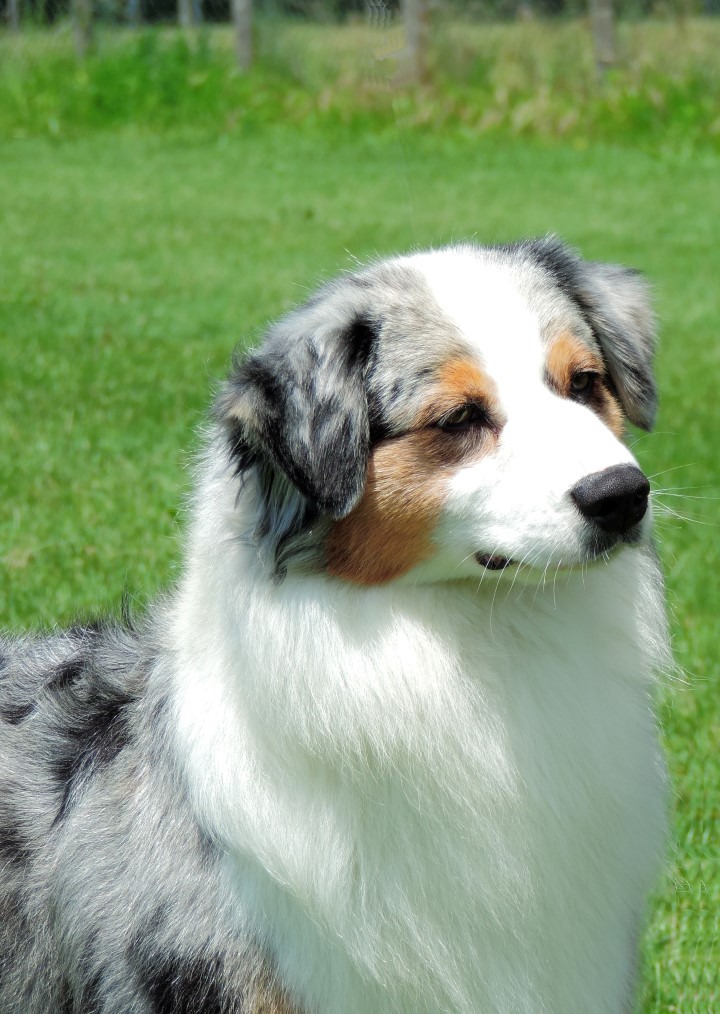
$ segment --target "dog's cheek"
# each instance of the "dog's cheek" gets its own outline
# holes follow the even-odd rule
[[[433,536],[438,524],[447,495],[448,475],[436,465],[430,444],[436,438],[426,432],[418,432],[378,445],[371,457],[363,497],[351,513],[333,525],[326,543],[326,568],[331,575],[362,585],[382,584],[402,576],[434,553]]]

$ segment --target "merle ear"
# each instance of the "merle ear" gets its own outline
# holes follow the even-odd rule
[[[646,430],[652,429],[657,411],[657,393],[652,366],[655,343],[655,320],[650,301],[649,286],[637,272],[620,266],[586,261],[583,265],[585,277],[579,288],[579,294],[584,303],[585,314],[602,349],[608,369],[627,417],[638,426]]]
[[[346,516],[358,501],[364,487],[370,447],[368,407],[363,381],[376,329],[370,321],[344,302],[337,292],[323,298],[322,294],[272,327],[261,347],[238,360],[217,404],[220,417],[229,432],[231,445],[240,469],[261,457],[281,471],[294,487],[316,507],[337,519]]]
[[[657,406],[657,394],[652,365],[655,345],[655,319],[651,304],[649,286],[636,271],[617,265],[584,261],[552,237],[532,243],[536,256],[555,276],[560,286],[579,306],[601,348],[611,378],[624,411],[629,420],[645,430],[650,430],[654,424]]]

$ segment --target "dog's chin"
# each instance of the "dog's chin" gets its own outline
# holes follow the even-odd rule
[[[604,565],[625,548],[642,545],[648,541],[643,524],[639,524],[619,535],[600,532],[594,533],[575,548],[568,547],[567,552],[554,558],[540,559],[531,553],[518,554],[518,558],[479,551],[475,553],[474,559],[482,569],[498,576],[510,573],[514,579],[521,575],[530,582],[561,572],[584,571],[591,567]]]

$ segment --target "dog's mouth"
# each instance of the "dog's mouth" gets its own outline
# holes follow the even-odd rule
[[[553,568],[559,571],[573,570],[607,560],[626,545],[636,545],[642,541],[638,526],[638,531],[634,529],[620,538],[614,537],[609,539],[607,536],[590,541],[580,559],[556,560]],[[493,554],[477,552],[474,557],[477,563],[488,571],[501,572],[510,567],[516,565],[516,561],[511,558]]]
[[[488,554],[476,553],[475,558],[479,564],[488,570],[493,571],[502,571],[514,562],[509,558]]]

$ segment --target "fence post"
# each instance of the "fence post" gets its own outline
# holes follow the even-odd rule
[[[248,70],[251,65],[253,57],[252,10],[252,0],[232,0],[231,5],[235,36],[235,55],[238,66],[243,71]]]
[[[8,27],[13,31],[18,31],[20,27],[20,0],[7,0],[7,15]]]
[[[137,27],[141,21],[141,0],[127,0],[126,11],[127,22],[133,27]]]
[[[411,78],[415,83],[421,83],[427,80],[427,46],[429,27],[429,5],[428,0],[401,0],[401,10],[405,24],[406,46],[408,71]]]
[[[81,60],[85,58],[92,43],[93,31],[93,19],[92,0],[71,0],[71,7],[76,57]]]
[[[590,0],[590,18],[596,65],[598,77],[602,79],[608,69],[615,65],[616,59],[614,12],[613,11],[612,0]]]
[[[192,0],[178,0],[178,20],[181,28],[188,29],[192,27],[193,23],[193,17]]]

